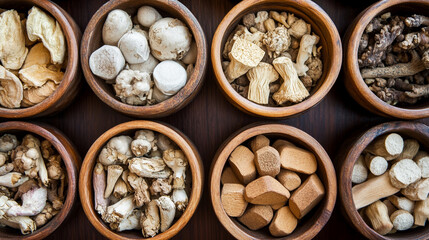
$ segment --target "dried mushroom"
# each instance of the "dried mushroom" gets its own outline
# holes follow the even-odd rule
[[[2,166],[0,167],[0,171],[4,171],[0,176],[0,224],[10,227],[20,229],[22,234],[29,234],[46,224],[52,218],[61,210],[64,200],[65,177],[66,173],[63,169],[61,158],[51,144],[45,140],[41,143],[39,139],[30,134],[25,135],[19,146],[16,136],[9,134],[5,134],[0,139],[0,151],[9,153],[11,157],[6,159]],[[43,147],[43,155],[40,148]],[[48,147],[50,151],[46,151]]]
[[[153,84],[149,74],[145,72],[136,71],[132,70],[123,70],[116,78],[115,85],[114,83],[114,88],[116,95],[120,98],[122,102],[133,105],[144,105],[148,99],[148,95]]]
[[[25,40],[24,31],[22,27],[18,13],[14,10],[9,10],[0,14],[0,23],[2,27],[0,29],[0,57],[2,65],[7,69],[16,70],[20,69],[27,55],[28,51],[25,45]]]
[[[184,153],[169,139],[165,135],[149,130],[142,129],[135,132],[134,138],[124,135],[112,138],[101,151],[93,172],[94,204],[95,209],[101,216],[104,222],[109,224],[110,229],[115,231],[134,230],[141,230],[144,237],[152,237],[159,233],[167,230],[173,223],[175,218],[179,217],[185,210],[188,204],[188,197],[190,181],[186,179],[188,161]],[[121,160],[118,159],[119,153],[122,153]]]
[[[257,67],[253,68],[247,72],[247,77],[250,82],[249,86],[249,90],[247,98],[250,100],[260,104],[268,104],[269,98],[270,89],[269,88],[269,84],[275,81],[279,78],[279,75],[272,65],[264,62],[260,62]]]
[[[9,71],[2,66],[0,66],[0,104],[5,107],[10,108],[19,108],[22,100],[23,98],[23,86],[19,78]]]

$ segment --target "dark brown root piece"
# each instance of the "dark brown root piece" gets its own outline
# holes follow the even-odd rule
[[[429,84],[423,85],[419,85],[413,84],[412,87],[412,91],[408,91],[407,90],[406,95],[413,98],[424,97],[428,97],[429,95]]]
[[[404,22],[409,27],[418,27],[422,25],[429,25],[429,18],[425,16],[421,15],[420,15],[415,14],[410,17],[407,17]]]
[[[393,88],[382,88],[375,86],[371,86],[370,89],[382,100],[387,103],[391,105],[395,105],[399,103],[415,104],[419,98],[415,97],[411,97],[406,94],[406,92],[397,90]]]

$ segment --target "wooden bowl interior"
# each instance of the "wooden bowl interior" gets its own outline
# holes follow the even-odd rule
[[[299,220],[297,228],[289,235],[281,239],[311,239],[319,232],[328,220],[332,211],[335,202],[336,194],[336,182],[335,175],[330,158],[319,144],[313,139],[309,139],[310,136],[298,130],[300,133],[294,132],[298,129],[281,133],[276,131],[285,126],[275,124],[269,127],[256,129],[249,129],[228,139],[220,149],[222,149],[220,153],[216,154],[214,166],[211,175],[211,193],[212,203],[219,220],[226,229],[238,239],[279,239],[271,235],[268,230],[268,227],[255,231],[249,229],[235,218],[229,217],[224,210],[220,199],[221,185],[220,178],[224,167],[229,165],[228,160],[230,154],[237,146],[242,145],[249,146],[249,140],[258,135],[263,134],[269,138],[271,144],[278,139],[283,139],[291,142],[298,146],[308,150],[315,154],[318,164],[317,174],[323,183],[325,188],[325,195],[322,201],[303,218]],[[302,177],[302,182],[306,180]]]
[[[7,108],[0,106],[0,116],[16,117],[17,114],[21,117],[28,117],[36,115],[46,110],[51,107],[55,107],[55,104],[63,95],[68,94],[67,91],[68,87],[76,77],[78,73],[79,64],[78,63],[79,57],[78,42],[76,38],[76,33],[70,23],[57,5],[47,0],[16,0],[12,1],[4,0],[0,0],[0,7],[6,9],[14,9],[20,12],[28,14],[28,12],[33,6],[37,6],[57,20],[62,29],[65,39],[67,50],[65,58],[66,63],[64,76],[61,82],[55,91],[47,98],[40,103],[30,107],[13,109]]]
[[[393,234],[383,236],[374,231],[361,217],[355,207],[351,191],[352,186],[351,177],[352,170],[355,163],[363,151],[373,140],[379,136],[390,133],[399,133],[404,139],[411,138],[418,140],[420,144],[420,149],[429,150],[429,127],[423,124],[408,122],[391,122],[376,126],[362,135],[351,148],[344,160],[343,166],[341,170],[341,183],[340,187],[341,199],[344,209],[354,227],[367,237],[374,239],[427,239],[429,236],[429,226],[415,228],[403,232],[399,231]]]
[[[375,107],[385,113],[402,111],[402,109],[417,110],[427,110],[429,107],[429,100],[428,98],[420,100],[417,104],[411,105],[404,105],[402,104],[395,106],[386,103],[377,97],[368,87],[361,76],[358,63],[358,51],[359,41],[367,25],[373,18],[381,15],[387,12],[391,12],[392,16],[397,15],[408,16],[412,14],[421,14],[426,15],[429,11],[429,4],[427,1],[415,0],[411,0],[407,1],[402,1],[382,2],[379,4],[372,6],[359,15],[354,29],[353,30],[353,34],[354,38],[349,40],[352,43],[348,46],[351,56],[346,56],[351,62],[353,71],[350,77],[355,81],[356,86],[364,97],[367,98],[370,103],[376,105]]]
[[[76,197],[77,179],[77,174],[76,163],[79,159],[73,159],[72,155],[67,150],[56,136],[47,130],[39,126],[33,124],[22,122],[6,122],[0,124],[0,135],[6,133],[15,134],[19,141],[27,134],[32,134],[41,140],[45,139],[51,142],[56,151],[60,154],[67,173],[67,187],[65,193],[64,205],[58,214],[56,215],[43,226],[32,233],[28,235],[22,235],[19,229],[13,229],[9,227],[0,228],[0,238],[27,239],[41,239],[46,237],[61,225],[71,210]]]
[[[103,134],[91,147],[84,161],[82,168],[81,174],[85,175],[85,182],[80,182],[81,201],[85,212],[88,218],[101,234],[111,239],[144,239],[140,230],[136,230],[120,232],[111,231],[108,224],[104,223],[99,214],[95,212],[94,207],[92,179],[92,175],[95,164],[102,147],[113,137],[121,135],[125,135],[133,137],[137,130],[146,129],[151,130],[155,132],[164,134],[177,144],[184,153],[188,159],[189,167],[187,171],[187,177],[193,178],[190,182],[192,189],[189,197],[189,203],[187,208],[180,218],[175,219],[171,227],[163,233],[160,233],[150,239],[163,239],[170,238],[177,234],[187,223],[190,219],[195,211],[201,197],[202,192],[203,180],[202,174],[203,174],[201,159],[196,149],[190,141],[183,134],[172,128],[157,123],[144,121],[135,121],[119,125]],[[83,179],[81,175],[80,181]]]
[[[87,27],[85,36],[88,32],[89,36],[83,40],[82,45],[82,59],[84,72],[90,85],[97,95],[105,102],[115,109],[133,113],[139,112],[143,111],[152,115],[159,114],[177,108],[183,104],[189,96],[194,96],[201,86],[201,79],[205,71],[206,61],[206,46],[204,34],[196,19],[186,7],[179,2],[164,0],[152,0],[154,1],[142,0],[131,1],[129,0],[119,0],[107,3],[101,7],[91,20]],[[196,63],[194,65],[194,71],[184,87],[172,97],[160,103],[149,106],[134,106],[121,102],[116,96],[112,85],[106,83],[106,81],[92,74],[88,64],[91,53],[104,45],[102,39],[102,28],[109,12],[115,9],[121,9],[127,12],[132,17],[136,15],[138,8],[145,5],[150,5],[159,11],[163,17],[168,17],[177,18],[184,22],[193,35],[193,40],[196,41],[198,51]]]
[[[323,73],[316,86],[312,88],[309,97],[302,102],[290,106],[280,107],[271,107],[257,104],[243,97],[236,92],[228,82],[219,63],[213,63],[216,71],[222,71],[218,76],[218,81],[222,81],[222,86],[227,93],[226,94],[232,96],[234,101],[238,101],[243,102],[239,105],[245,105],[245,108],[254,109],[253,112],[264,111],[262,112],[285,111],[288,109],[295,108],[297,112],[306,110],[319,102],[327,93],[336,80],[341,64],[341,42],[334,24],[330,25],[331,21],[323,14],[323,10],[316,5],[305,1],[292,1],[275,0],[267,1],[253,1],[247,4],[242,2],[238,13],[233,16],[225,25],[225,30],[219,29],[216,31],[220,31],[220,40],[214,38],[214,44],[221,44],[218,52],[211,52],[217,56],[221,56],[218,58],[223,61],[222,53],[227,39],[237,26],[242,23],[242,18],[249,13],[256,13],[263,10],[270,11],[274,10],[280,12],[285,11],[289,13],[294,13],[297,17],[301,18],[311,25],[312,31],[320,37],[319,45],[322,46],[322,51]],[[297,113],[289,112],[289,115]]]

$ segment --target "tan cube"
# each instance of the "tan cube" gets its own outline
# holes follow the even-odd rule
[[[256,151],[266,146],[269,146],[270,144],[270,140],[266,137],[263,135],[259,135],[255,137],[250,143],[251,150],[255,153],[256,153]]]
[[[259,178],[253,181],[246,186],[245,191],[245,198],[249,203],[261,205],[272,205],[284,202],[289,199],[290,195],[289,191],[280,183],[272,177],[267,175]]]
[[[316,174],[312,174],[312,175],[308,177],[300,187],[294,192],[289,200],[290,209],[295,216],[299,219],[303,217],[315,206],[321,201],[325,193],[324,187],[322,183]]]
[[[313,174],[317,169],[317,161],[313,153],[301,148],[295,146],[290,144],[275,144],[277,150],[280,154],[281,167],[289,170],[301,173],[308,174]]]
[[[276,237],[280,237],[288,235],[294,231],[297,225],[298,221],[288,206],[287,206],[280,208],[276,213],[273,220],[269,226],[269,230],[272,235]]]
[[[266,205],[252,205],[252,206],[248,208],[244,214],[239,218],[238,219],[239,221],[250,229],[253,230],[257,230],[262,228],[268,225],[273,217],[273,211],[271,207]]]
[[[222,175],[221,176],[221,180],[222,184],[232,183],[241,184],[241,183],[237,177],[236,177],[234,172],[233,171],[231,167],[226,167],[223,171]]]
[[[299,187],[301,184],[301,179],[298,174],[292,171],[285,169],[281,169],[280,173],[277,176],[278,181],[285,186],[285,188],[289,190],[290,191],[292,191]]]
[[[270,146],[265,146],[256,151],[254,161],[255,159],[255,165],[258,172],[260,176],[271,175],[269,176],[275,177],[280,171],[280,156],[277,150],[274,148]]]
[[[236,176],[240,181],[241,183],[246,184],[247,184],[256,178],[256,174],[257,174],[254,162],[254,155],[247,147],[239,145],[233,152],[232,152],[229,158],[229,161],[232,169]]]
[[[221,194],[221,201],[224,209],[227,214],[232,217],[240,217],[245,211],[247,207],[247,202],[244,198],[244,186],[240,184],[232,184],[228,183],[223,186]]]

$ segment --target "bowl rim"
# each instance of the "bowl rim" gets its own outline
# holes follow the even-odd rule
[[[6,133],[9,131],[14,131],[30,133],[39,138],[42,138],[49,141],[61,156],[67,172],[67,194],[60,212],[51,219],[43,226],[32,233],[27,235],[18,236],[14,236],[14,238],[21,239],[41,239],[47,237],[57,229],[66,219],[72,210],[75,201],[77,197],[77,180],[79,172],[78,165],[79,167],[79,159],[74,159],[72,155],[75,155],[76,158],[80,158],[76,150],[72,144],[64,134],[57,129],[47,124],[40,124],[18,121],[8,121],[0,123],[0,133]]]
[[[336,26],[326,12],[317,4],[309,0],[247,0],[239,3],[232,8],[226,15],[218,26],[213,37],[211,49],[211,57],[213,69],[216,77],[216,80],[222,91],[228,100],[241,110],[249,114],[270,118],[283,118],[295,115],[304,112],[318,104],[328,93],[334,84],[340,72],[342,61],[342,43]],[[222,68],[222,39],[231,22],[235,21],[238,15],[255,5],[261,5],[272,2],[286,5],[292,2],[303,6],[311,11],[316,12],[318,17],[323,20],[326,27],[330,34],[326,36],[326,40],[333,45],[332,56],[339,56],[331,59],[332,63],[323,79],[318,80],[323,82],[317,90],[302,102],[290,106],[280,107],[271,107],[257,104],[243,97],[234,90],[226,78]],[[308,14],[307,17],[312,18]]]
[[[221,179],[221,174],[230,155],[233,150],[244,142],[260,134],[277,134],[302,142],[308,150],[314,153],[318,160],[318,164],[322,164],[318,168],[325,172],[327,179],[327,184],[323,186],[326,188],[324,199],[320,204],[319,208],[322,212],[315,225],[297,237],[301,239],[311,239],[318,234],[328,221],[335,206],[337,191],[337,184],[335,171],[331,159],[319,142],[308,134],[300,129],[285,124],[273,123],[255,123],[246,126],[240,129],[227,138],[218,149],[213,159],[210,171],[210,192],[211,202],[215,213],[218,219],[225,229],[237,239],[255,239],[255,237],[248,234],[236,226],[231,217],[228,216],[224,210],[220,199]]]
[[[385,122],[372,127],[360,135],[352,143],[346,151],[343,159],[339,159],[342,163],[338,177],[341,184],[339,184],[339,195],[341,204],[343,208],[344,212],[351,221],[350,225],[354,226],[358,231],[366,237],[372,239],[392,239],[387,235],[380,235],[365,223],[365,222],[360,216],[354,204],[349,207],[350,203],[354,203],[352,193],[352,187],[351,176],[354,163],[357,161],[358,157],[371,142],[378,137],[384,134],[407,130],[415,132],[425,138],[429,139],[429,126],[418,122],[392,121],[394,122]],[[423,234],[417,239],[426,239],[429,235],[429,231],[425,234]]]
[[[12,4],[18,4],[20,3],[31,4],[40,8],[47,13],[49,13],[60,25],[64,35],[67,45],[67,54],[65,60],[67,63],[63,78],[54,92],[47,98],[41,102],[31,107],[19,108],[12,109],[0,106],[0,117],[11,118],[25,118],[34,116],[44,112],[50,108],[54,108],[56,104],[60,102],[62,97],[67,94],[68,88],[75,80],[79,75],[79,45],[77,37],[72,25],[67,17],[63,12],[66,12],[56,4],[48,0],[15,0]],[[6,0],[0,0],[1,1],[0,5],[9,2]]]
[[[117,125],[104,132],[92,145],[88,151],[83,162],[79,178],[79,191],[81,203],[86,216],[99,233],[110,239],[131,239],[117,232],[110,230],[100,218],[99,214],[95,211],[94,207],[92,183],[92,174],[94,166],[100,150],[112,137],[118,136],[123,134],[123,132],[145,129],[154,131],[163,134],[176,143],[186,156],[191,170],[192,180],[192,191],[189,198],[189,202],[185,211],[182,215],[167,231],[158,234],[150,239],[164,239],[173,237],[183,229],[189,221],[195,212],[201,198],[204,184],[204,173],[202,161],[198,151],[192,142],[185,135],[175,128],[167,124],[159,122],[144,120],[134,120]],[[142,238],[131,238],[134,239],[143,239],[143,235]]]
[[[426,4],[429,8],[429,3],[424,0],[382,0],[371,5],[360,13],[355,19],[348,29],[347,40],[345,41],[344,48],[345,59],[344,66],[347,77],[345,79],[350,78],[353,88],[357,91],[358,97],[363,99],[369,105],[377,110],[376,113],[397,118],[412,119],[424,118],[429,116],[429,107],[412,109],[413,108],[404,108],[391,105],[383,101],[372,92],[365,83],[360,72],[358,62],[358,48],[360,39],[367,25],[372,19],[388,9],[397,5],[410,3],[413,4]]]
[[[141,117],[154,118],[167,116],[181,109],[191,102],[201,89],[207,67],[207,44],[204,32],[199,22],[190,10],[183,4],[176,0],[110,0],[101,6],[90,19],[84,32],[81,44],[81,64],[86,81],[96,95],[100,99],[106,104],[117,111],[137,117]],[[176,13],[181,16],[180,20],[184,22],[191,31],[198,50],[197,59],[194,64],[194,69],[185,86],[172,97],[155,105],[145,106],[136,106],[127,104],[122,102],[114,96],[111,96],[100,86],[105,83],[99,84],[98,81],[99,77],[95,76],[91,71],[89,67],[89,58],[91,54],[89,51],[90,45],[93,44],[94,27],[100,21],[112,10],[117,9],[123,9],[118,6],[128,2],[136,2],[141,3],[141,6],[146,5],[151,6],[155,3],[168,6],[175,9]]]

